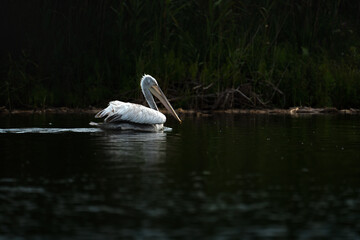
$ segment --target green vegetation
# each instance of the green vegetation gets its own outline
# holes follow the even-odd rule
[[[86,107],[90,105],[105,106],[109,100],[142,101],[139,80],[142,74],[147,73],[157,78],[163,90],[172,100],[174,107],[193,108],[266,107],[312,106],[317,107],[333,106],[339,108],[360,107],[360,2],[335,0],[299,1],[260,0],[176,1],[96,1],[92,3],[85,1],[63,1],[44,0],[24,2],[20,5],[14,1],[0,2],[0,12],[3,17],[2,35],[0,55],[0,106],[34,108],[53,106]]]

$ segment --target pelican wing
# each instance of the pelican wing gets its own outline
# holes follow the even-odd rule
[[[165,123],[166,119],[165,115],[160,112],[150,108],[137,104],[130,103],[126,102],[116,101],[111,101],[108,106],[108,107],[96,114],[95,118],[101,118],[105,117],[104,122],[117,122],[122,121],[143,124],[161,124]]]

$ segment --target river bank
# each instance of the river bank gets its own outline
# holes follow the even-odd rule
[[[213,114],[218,114],[222,113],[229,114],[268,114],[291,115],[301,115],[324,114],[342,114],[355,115],[360,114],[360,109],[351,108],[347,109],[327,108],[298,107],[291,107],[293,108],[283,109],[276,108],[268,109],[231,109],[209,110],[201,110],[185,109],[179,108],[175,111],[180,115],[184,115],[205,116]],[[0,115],[19,115],[42,114],[95,114],[101,110],[101,108],[90,107],[88,108],[77,108],[59,107],[55,108],[33,109],[16,109],[10,110],[5,107],[0,107]],[[168,114],[164,108],[159,110],[165,114]]]

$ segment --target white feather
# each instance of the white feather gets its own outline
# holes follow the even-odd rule
[[[137,104],[125,102],[117,101],[111,101],[108,106],[108,107],[96,114],[95,118],[104,118],[105,116],[104,122],[115,122],[124,121],[132,123],[147,124],[162,124],[166,122],[166,116],[160,112],[150,108]]]

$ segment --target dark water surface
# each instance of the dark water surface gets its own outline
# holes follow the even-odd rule
[[[16,116],[0,118],[0,238],[11,239],[260,239],[360,239],[360,117],[335,115],[299,117],[281,116],[219,115],[201,118],[185,118],[181,126],[171,119],[166,124],[174,130],[168,133],[104,133],[88,126],[91,115],[37,115],[25,117]]]

